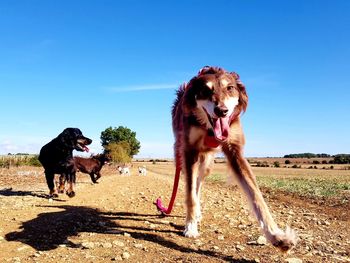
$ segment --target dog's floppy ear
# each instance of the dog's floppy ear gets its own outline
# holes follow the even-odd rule
[[[196,97],[197,91],[196,80],[197,78],[195,77],[191,79],[190,82],[183,85],[183,93],[184,91],[183,100],[183,109],[185,114],[187,114],[191,112],[191,110],[197,106]]]
[[[77,140],[81,135],[82,137],[82,132],[77,128],[67,128],[59,135],[60,141],[61,139],[62,144],[66,145],[67,147],[74,148]]]
[[[237,86],[239,90],[239,103],[238,107],[240,107],[240,111],[241,111],[245,112],[248,105],[248,95],[247,95],[245,86],[241,80],[240,79],[239,75],[235,72],[231,72],[230,74],[235,78],[237,85]]]

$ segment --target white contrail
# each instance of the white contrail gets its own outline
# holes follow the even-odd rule
[[[154,90],[171,89],[175,89],[180,85],[176,84],[150,84],[146,85],[139,85],[127,86],[123,86],[117,87],[119,86],[109,87],[105,87],[108,91],[116,93],[123,92],[134,92],[141,91]]]

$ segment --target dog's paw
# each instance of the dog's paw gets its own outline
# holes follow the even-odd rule
[[[64,189],[58,189],[58,193],[62,194],[63,192],[64,194]]]
[[[66,192],[67,196],[71,198],[75,196],[75,192],[74,191],[68,192],[69,191]]]
[[[280,233],[274,235],[274,239],[272,242],[273,245],[278,248],[283,252],[286,252],[295,246],[297,242],[297,236],[294,230],[293,230],[288,227],[287,227],[285,232],[281,231]]]
[[[198,226],[197,227],[197,222],[190,222],[186,224],[184,232],[183,232],[185,237],[194,238],[195,238],[199,237]]]
[[[58,196],[57,190],[56,189],[54,190],[50,190],[49,194],[49,198],[57,198]]]
[[[49,198],[58,198],[58,194],[56,193],[50,193],[49,196]]]

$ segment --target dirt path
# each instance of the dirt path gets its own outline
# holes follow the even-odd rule
[[[132,176],[120,176],[108,168],[104,168],[101,183],[92,186],[87,175],[78,175],[77,196],[71,199],[62,194],[57,200],[48,200],[46,196],[47,190],[42,173],[6,176],[2,170],[0,177],[0,262],[103,262],[116,261],[139,262],[350,262],[350,216],[349,207],[323,207],[279,194],[274,196],[265,194],[274,215],[281,228],[288,224],[299,232],[300,240],[298,245],[290,254],[282,254],[273,247],[259,239],[260,233],[256,223],[249,215],[239,191],[235,187],[211,183],[205,185],[203,195],[204,204],[203,209],[204,218],[200,228],[201,236],[197,239],[187,239],[181,235],[184,223],[183,190],[182,184],[172,217],[160,217],[152,203],[160,194],[168,201],[173,178],[150,171],[146,177],[136,176],[136,169],[132,172]],[[257,245],[257,239],[263,243]]]

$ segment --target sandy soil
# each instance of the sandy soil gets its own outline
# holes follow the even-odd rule
[[[298,245],[289,254],[283,254],[270,245],[265,243],[255,221],[251,216],[237,187],[216,183],[206,183],[203,192],[203,220],[200,228],[201,236],[197,239],[189,239],[182,236],[184,221],[183,188],[182,184],[172,216],[164,217],[160,216],[152,202],[160,195],[167,201],[170,196],[173,178],[158,173],[156,169],[151,168],[146,177],[139,177],[134,166],[131,176],[119,176],[112,167],[103,168],[100,184],[92,185],[88,175],[78,174],[77,196],[71,199],[65,195],[53,200],[47,198],[47,190],[42,169],[27,167],[0,171],[0,262],[104,262],[115,261],[138,262],[350,262],[350,204],[333,206],[332,203],[305,199],[280,193],[271,193],[264,191],[265,197],[278,223],[283,229],[288,224],[297,231],[300,239]]]

